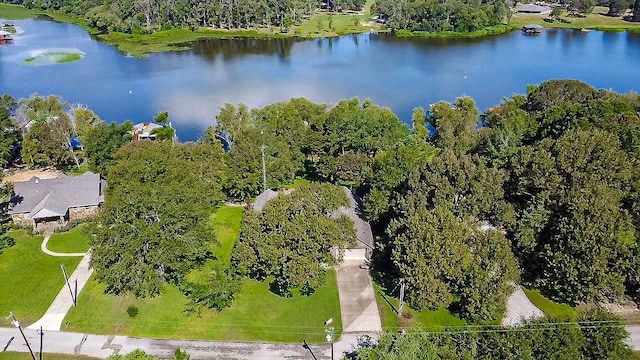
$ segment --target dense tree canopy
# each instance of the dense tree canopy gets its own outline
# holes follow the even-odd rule
[[[432,32],[447,31],[468,32],[503,23],[509,15],[509,8],[504,0],[486,0],[478,1],[460,0],[443,2],[432,0],[378,0],[373,4],[372,11],[383,17],[391,28],[396,30],[405,29],[416,31],[425,31]]]
[[[13,0],[9,2],[22,4],[28,7],[49,10],[57,10],[85,17],[91,26],[101,31],[116,31],[128,33],[147,32],[177,28],[213,27],[223,29],[233,29],[269,26],[285,26],[295,23],[312,14],[321,4],[315,0],[190,0],[170,1],[148,0],[117,0],[113,1],[99,0]],[[330,10],[360,10],[364,4],[364,0],[336,0],[326,2]]]
[[[133,128],[131,122],[126,122],[121,125],[100,123],[88,132],[83,140],[85,153],[90,170],[107,176],[109,166],[113,163],[115,154],[117,150],[127,143],[131,141],[132,137],[131,132]]]
[[[24,138],[22,146],[22,159],[29,167],[67,167],[79,164],[78,155],[73,151],[72,140],[76,135],[69,105],[56,96],[43,97],[35,95],[27,99],[21,99],[19,103],[18,118],[20,122],[28,131]]]
[[[568,360],[604,359],[617,360],[628,360],[634,358],[633,352],[624,341],[628,335],[617,319],[601,310],[589,309],[579,315],[580,323],[567,323],[552,319],[544,319],[526,324],[516,329],[498,331],[491,327],[468,328],[462,331],[453,330],[444,332],[410,332],[403,337],[390,333],[384,334],[376,345],[367,344],[350,358],[361,360],[400,360],[463,359],[467,360],[478,359],[491,360],[495,359],[532,360],[545,359]]]
[[[189,271],[201,265],[211,256],[211,243],[216,240],[207,224],[208,216],[223,199],[222,188],[226,175],[223,153],[221,148],[203,144],[190,144],[178,145],[167,142],[138,142],[126,145],[117,153],[107,179],[106,201],[94,230],[92,265],[96,270],[97,279],[107,284],[107,291],[114,293],[130,291],[139,296],[157,295],[164,283],[169,282],[177,284]]]
[[[329,185],[308,185],[295,189],[289,194],[284,193],[267,202],[260,213],[252,211],[247,212],[242,228],[241,235],[233,254],[233,262],[240,273],[261,280],[270,280],[272,291],[287,296],[293,288],[299,288],[305,293],[310,293],[324,282],[327,266],[336,264],[337,260],[331,252],[337,248],[342,248],[355,241],[355,231],[352,221],[345,216],[333,217],[329,215],[341,206],[349,205],[345,194],[342,188]]]
[[[22,139],[22,132],[18,124],[13,116],[13,112],[17,109],[17,104],[12,96],[4,94],[0,99],[0,165],[2,169],[7,168],[15,159],[18,155]]]

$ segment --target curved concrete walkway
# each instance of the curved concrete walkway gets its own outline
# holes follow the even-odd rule
[[[50,251],[47,247],[48,242],[50,238],[49,234],[45,236],[43,241],[41,244],[41,251],[48,255],[58,257],[82,257],[86,255],[88,253],[61,253]]]

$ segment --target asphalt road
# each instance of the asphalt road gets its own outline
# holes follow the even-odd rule
[[[99,358],[105,358],[115,353],[125,354],[136,349],[141,349],[151,354],[164,358],[171,357],[178,346],[190,354],[192,359],[219,359],[223,360],[240,359],[252,360],[313,359],[309,351],[303,348],[302,344],[281,344],[205,341],[168,340],[85,334],[68,332],[44,331],[43,352],[48,353],[81,354]],[[0,328],[0,347],[8,351],[29,352],[17,328]],[[339,359],[343,352],[353,350],[357,334],[346,334],[335,346],[335,358]],[[625,327],[630,334],[628,343],[635,350],[640,351],[640,326]],[[329,344],[316,345],[309,345],[317,359],[330,359],[331,352]],[[25,329],[25,333],[34,353],[38,351],[40,344],[40,335],[34,330]]]

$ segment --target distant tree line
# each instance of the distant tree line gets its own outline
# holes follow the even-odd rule
[[[4,0],[1,2],[10,2],[20,4],[29,8],[60,11],[86,18],[92,27],[104,32],[116,31],[127,33],[143,33],[176,28],[212,27],[222,29],[237,29],[270,26],[287,27],[309,16],[322,6],[327,7],[327,3],[333,4],[331,9],[360,10],[365,0],[334,0],[324,3],[317,0],[180,0],[176,1],[156,0],[47,0]]]
[[[510,17],[510,10],[508,4],[505,0],[459,0],[449,1],[425,0],[376,0],[372,7],[372,12],[379,15],[388,26],[395,30],[405,29],[415,31],[439,32],[443,31],[470,32],[490,26],[502,24]]]

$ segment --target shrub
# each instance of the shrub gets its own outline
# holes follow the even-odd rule
[[[14,245],[15,243],[15,239],[13,239],[10,235],[6,234],[2,234],[1,236],[0,234],[0,254],[2,254],[4,249],[8,248]]]
[[[126,310],[129,317],[133,318],[137,316],[139,312],[139,310],[137,306],[133,305],[129,305]]]

